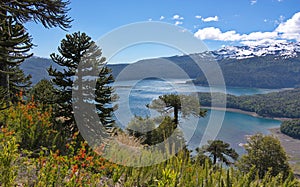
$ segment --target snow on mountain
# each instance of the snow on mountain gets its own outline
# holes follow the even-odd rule
[[[228,59],[226,58],[235,59],[242,59],[260,56],[264,56],[271,55],[279,56],[283,58],[287,58],[296,57],[300,51],[300,43],[288,42],[279,42],[277,43],[270,43],[257,45],[239,46],[227,46],[220,49],[212,52],[213,55],[218,59]]]

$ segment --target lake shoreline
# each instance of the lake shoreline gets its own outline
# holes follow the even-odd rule
[[[271,117],[266,117],[258,115],[257,113],[243,110],[234,108],[230,108],[216,107],[211,107],[201,106],[201,108],[206,109],[215,110],[231,112],[239,113],[249,115],[254,117],[270,119],[281,121],[281,122],[294,119],[295,118],[287,118]]]
[[[285,150],[285,151],[289,157],[289,162],[298,178],[300,178],[300,165],[299,167],[300,161],[300,152],[299,148],[300,140],[298,139],[296,139],[284,134],[280,131],[280,128],[270,128],[269,130],[273,136],[277,137],[281,143],[281,144]]]

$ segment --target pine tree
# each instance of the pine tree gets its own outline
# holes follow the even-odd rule
[[[113,106],[111,106],[113,89],[108,84],[113,83],[113,78],[108,68],[103,66],[105,58],[101,57],[102,53],[98,46],[91,39],[91,38],[84,33],[77,32],[75,33],[66,35],[66,38],[61,41],[61,44],[58,50],[60,54],[51,54],[52,60],[64,69],[60,71],[51,67],[48,70],[49,75],[53,77],[52,82],[54,83],[56,90],[56,94],[58,98],[56,102],[59,106],[55,112],[56,116],[63,119],[64,131],[72,134],[78,131],[73,113],[72,101],[74,103],[74,97],[72,100],[72,89],[75,81],[78,90],[82,91],[80,100],[91,100],[91,97],[95,102],[101,122],[105,125],[111,126],[113,122],[112,116]],[[93,75],[95,70],[99,71],[95,88],[90,88],[89,80],[83,78],[84,76]],[[76,72],[78,72],[76,77],[75,78]]]
[[[235,161],[238,157],[239,156],[234,149],[230,148],[230,146],[228,143],[224,142],[221,140],[215,140],[213,141],[208,141],[208,145],[203,147],[202,149],[206,152],[209,153],[209,157],[212,157],[213,159],[213,164],[216,164],[218,160],[225,163],[227,165],[229,165],[233,163],[228,159],[231,158]]]
[[[8,105],[2,103],[11,101],[15,102],[16,100],[15,94],[19,92],[30,85],[30,76],[25,76],[23,72],[18,66],[26,59],[33,55],[31,54],[27,54],[32,46],[31,39],[23,24],[30,21],[42,23],[43,26],[47,28],[58,27],[65,29],[70,28],[71,19],[67,15],[69,1],[57,0],[40,1],[36,0],[28,0],[18,1],[2,0],[0,3],[0,99],[1,105]]]
[[[32,46],[31,39],[29,35],[23,26],[13,21],[12,17],[5,17],[5,19],[0,19],[0,24],[0,76],[1,98],[7,101],[11,101],[15,102],[17,99],[16,94],[28,87],[31,83],[30,80],[30,76],[25,76],[23,71],[18,66],[26,59],[33,55],[31,54],[27,54]]]
[[[151,104],[145,105],[149,108],[157,110],[159,112],[163,113],[167,113],[172,110],[173,110],[174,122],[177,126],[179,123],[179,112],[181,112],[182,117],[187,117],[191,115],[198,117],[205,117],[206,115],[206,110],[200,108],[199,100],[195,96],[189,95],[166,94],[161,96],[160,95],[158,99],[153,100]]]
[[[114,120],[112,117],[112,113],[115,109],[116,111],[116,106],[112,106],[113,101],[117,100],[117,95],[113,94],[114,91],[113,88],[108,85],[114,83],[114,79],[111,73],[113,72],[107,67],[102,67],[100,71],[96,84],[95,96],[96,106],[101,124],[107,128],[113,128],[114,126]]]
[[[57,27],[64,29],[70,28],[71,18],[67,16],[68,8],[69,1],[57,0],[27,0],[17,1],[5,0],[1,0],[0,5],[0,19],[9,15],[12,17],[13,21],[19,24],[23,24],[30,21],[38,22],[42,23],[44,27],[48,28]]]

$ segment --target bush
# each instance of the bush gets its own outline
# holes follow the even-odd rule
[[[0,120],[3,126],[7,127],[9,131],[14,131],[18,140],[20,144],[20,149],[26,149],[32,151],[39,152],[40,147],[46,147],[50,148],[53,147],[56,140],[59,134],[55,129],[51,122],[52,115],[51,117],[52,112],[51,108],[44,109],[42,104],[37,103],[33,101],[26,102],[24,101],[12,106],[6,110],[2,110],[0,113]]]

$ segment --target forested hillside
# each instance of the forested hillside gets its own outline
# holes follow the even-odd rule
[[[229,108],[234,108],[252,112],[256,112],[259,115],[265,117],[272,117],[295,118],[300,118],[300,89],[292,89],[294,90],[289,90],[265,94],[261,94],[249,96],[239,96],[227,95],[227,101],[226,106]],[[202,106],[211,106],[211,97],[210,93],[199,93],[200,102]],[[216,101],[216,106],[219,105],[225,101]],[[222,94],[220,93],[214,93],[217,94]]]
[[[289,120],[291,121],[287,121],[283,122],[280,128],[281,132],[290,136],[294,138],[300,139],[300,120]]]
[[[224,59],[219,61],[219,64],[222,70],[224,76],[225,82],[227,86],[238,87],[268,88],[289,88],[300,87],[300,57],[288,58],[277,57],[273,55],[266,56],[256,57],[244,59]],[[207,85],[206,79],[203,75],[201,75],[193,82],[197,84]]]
[[[300,55],[297,57],[285,58],[274,55],[269,55],[267,56],[255,57],[243,59],[222,59],[218,61],[223,74],[227,86],[236,87],[269,88],[291,88],[300,87]],[[174,63],[177,67],[185,72],[191,79],[195,79],[194,84],[207,85],[206,79],[203,73],[194,60],[201,63],[214,59],[209,53],[196,54],[161,58],[151,59],[147,59],[136,62],[135,65],[130,67],[133,73],[127,73],[129,76],[125,79],[138,79],[144,75],[142,71],[151,67],[153,72],[156,72],[170,78],[185,78],[182,74],[178,74],[178,72],[170,70],[170,62]],[[42,78],[47,74],[42,72],[45,70],[37,71],[40,66],[47,68],[53,63],[50,59],[36,58],[29,58],[21,65],[26,74],[31,74],[33,78],[32,81],[37,82]],[[108,64],[108,67],[112,69],[113,76],[117,77],[122,70],[130,64]]]

